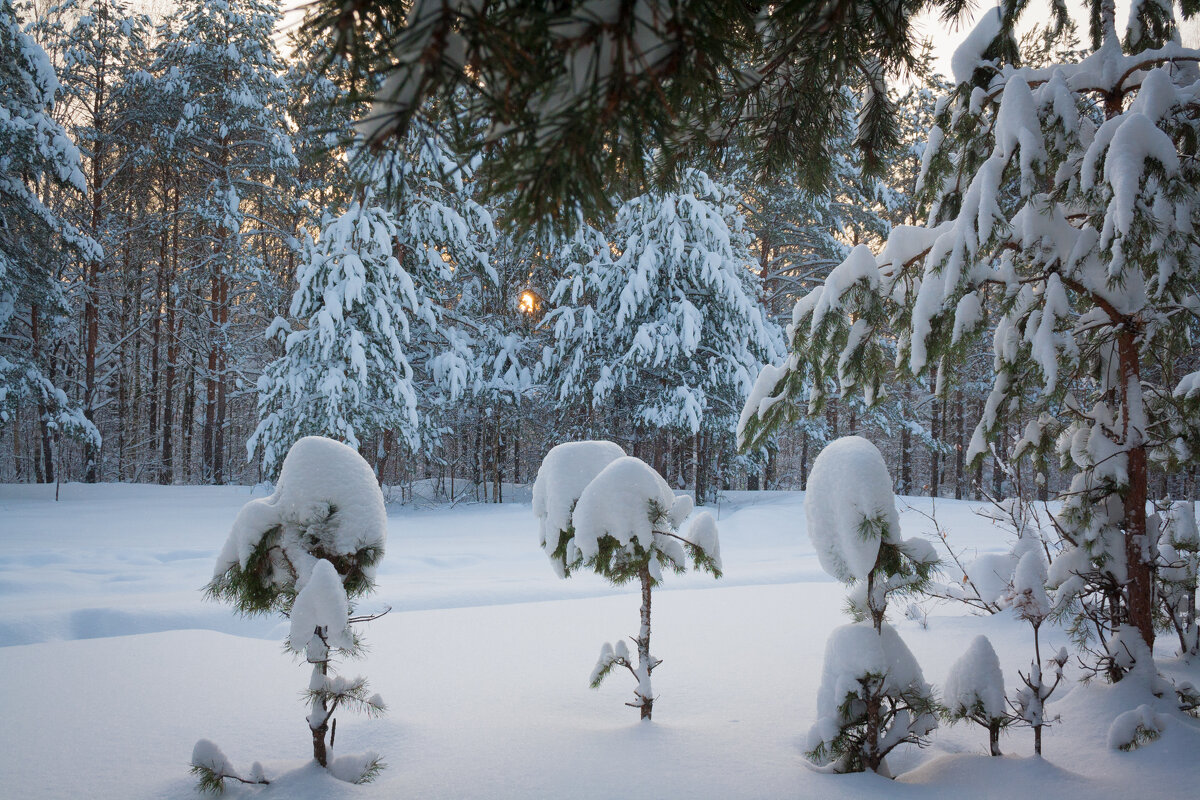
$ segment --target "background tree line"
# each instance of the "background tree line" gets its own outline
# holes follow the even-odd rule
[[[968,368],[943,397],[923,382],[900,390],[875,409],[855,399],[830,401],[822,418],[797,420],[755,454],[737,455],[734,434],[739,412],[760,365],[780,354],[792,306],[858,244],[880,244],[893,226],[922,221],[915,189],[937,99],[952,87],[922,67],[904,92],[892,92],[898,146],[870,176],[854,144],[864,90],[844,89],[830,142],[826,187],[815,192],[804,169],[778,169],[765,178],[752,152],[733,147],[693,164],[690,181],[670,190],[611,197],[614,215],[578,215],[569,231],[510,226],[521,192],[504,192],[453,152],[468,107],[434,97],[399,149],[364,156],[362,119],[375,86],[311,35],[278,35],[279,6],[264,0],[187,0],[151,16],[115,0],[72,0],[53,7],[4,6],[4,13],[44,50],[60,84],[24,108],[75,144],[80,182],[17,169],[12,179],[29,189],[60,224],[18,234],[26,271],[6,271],[10,313],[0,318],[0,357],[35,371],[54,390],[32,391],[5,372],[6,394],[0,398],[0,481],[254,482],[273,476],[274,456],[304,432],[351,437],[385,483],[408,491],[421,480],[440,493],[500,500],[507,482],[528,483],[546,451],[560,440],[592,436],[613,439],[701,499],[722,488],[800,488],[822,444],[845,433],[862,433],[880,445],[902,492],[962,497],[1035,491],[1034,476],[1008,469],[1003,447],[971,471],[963,458],[992,372],[988,329],[976,337]],[[353,225],[372,212],[389,245],[374,252]],[[385,317],[361,302],[358,279],[396,303]],[[384,328],[395,331],[400,358],[369,355]],[[1162,474],[1175,492],[1194,491],[1194,476]],[[4,194],[6,220],[17,214],[14,198]]]

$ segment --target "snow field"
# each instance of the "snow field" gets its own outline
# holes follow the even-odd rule
[[[643,725],[624,706],[629,686],[618,680],[591,691],[585,685],[600,642],[636,633],[638,597],[585,573],[559,582],[537,546],[537,523],[527,503],[425,510],[389,507],[389,551],[379,567],[379,591],[361,610],[394,605],[393,613],[362,628],[370,652],[340,671],[366,675],[391,708],[381,720],[341,714],[335,756],[376,749],[389,764],[374,785],[348,786],[306,765],[310,745],[301,697],[309,668],[281,650],[288,629],[282,620],[239,621],[227,608],[202,602],[199,593],[238,509],[252,496],[248,488],[64,486],[57,505],[51,487],[0,487],[0,649],[0,670],[8,677],[0,696],[11,724],[0,727],[0,795],[18,798],[184,798],[194,796],[187,763],[197,739],[212,739],[241,772],[261,760],[271,787],[229,786],[228,797],[305,798],[774,797],[1191,797],[1200,775],[1197,726],[1171,716],[1159,741],[1132,753],[1114,752],[1106,745],[1111,720],[1147,701],[1128,686],[1059,689],[1047,709],[1064,720],[1045,732],[1045,761],[1031,760],[1032,733],[1020,729],[1001,738],[1005,759],[988,759],[986,733],[975,724],[938,729],[928,750],[897,750],[889,759],[897,783],[873,775],[833,776],[811,772],[802,756],[806,732],[814,721],[825,641],[844,622],[844,590],[822,573],[804,531],[802,493],[731,494],[719,519],[727,579],[670,574],[655,595],[653,640],[664,664],[656,672],[655,722]],[[992,639],[1010,691],[1031,655],[1028,627],[1009,616],[967,617],[957,605],[932,609],[927,630],[895,613],[892,619],[931,683],[940,690],[953,663],[977,634]],[[938,501],[938,518],[961,547],[1001,553],[1010,543],[962,503]],[[903,512],[900,526],[908,537],[924,529],[915,514]],[[1042,639],[1056,650],[1066,636],[1050,628]],[[1160,654],[1168,671],[1181,669]]]

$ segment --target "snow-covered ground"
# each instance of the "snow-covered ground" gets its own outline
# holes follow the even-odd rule
[[[644,725],[624,702],[632,697],[632,680],[616,673],[597,691],[585,686],[601,644],[638,630],[636,587],[613,588],[592,574],[559,581],[538,545],[538,526],[528,502],[427,508],[390,506],[388,550],[378,573],[379,590],[360,611],[392,606],[393,612],[365,627],[370,654],[340,671],[366,674],[391,708],[381,720],[340,715],[335,751],[377,750],[389,764],[375,784],[345,785],[305,764],[312,750],[300,698],[309,670],[281,651],[287,627],[281,619],[242,619],[201,595],[237,510],[255,494],[247,487],[69,486],[54,501],[54,486],[0,486],[0,703],[0,796],[18,798],[177,798],[194,796],[188,763],[197,738],[213,739],[239,769],[261,760],[271,787],[230,786],[228,796],[275,798],[377,797],[466,798],[1087,797],[1195,798],[1200,779],[1200,722],[1172,715],[1160,740],[1131,754],[1107,749],[1108,726],[1119,713],[1147,701],[1132,685],[1059,688],[1048,709],[1063,719],[1045,733],[1045,759],[1033,759],[1031,732],[1018,729],[1002,737],[1003,759],[988,758],[986,730],[965,725],[937,730],[929,749],[898,751],[888,759],[898,782],[872,775],[830,776],[809,769],[801,752],[816,706],[825,639],[843,622],[844,588],[825,575],[804,532],[803,493],[731,493],[718,508],[725,578],[669,575],[654,599],[653,650],[664,662],[655,675],[655,719]],[[990,636],[1011,689],[1030,660],[1029,629],[1006,615],[977,618],[958,605],[930,607],[927,628],[896,613],[892,619],[936,688],[977,633]],[[938,500],[937,516],[957,548],[979,553],[1005,550],[1005,534],[972,513],[972,504]],[[1170,660],[1171,639],[1163,636],[1159,655],[1164,671],[1200,682],[1200,670]],[[930,528],[921,514],[901,512],[902,534],[912,537]],[[1043,638],[1056,648],[1067,638],[1053,629]],[[928,512],[928,499],[910,501]]]

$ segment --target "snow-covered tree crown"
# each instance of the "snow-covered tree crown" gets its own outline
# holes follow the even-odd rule
[[[637,578],[646,569],[653,584],[662,580],[663,566],[682,573],[690,556],[695,566],[720,577],[721,561],[715,522],[708,513],[698,514],[684,535],[679,529],[693,508],[690,496],[676,496],[664,479],[644,461],[628,456],[613,442],[568,442],[551,449],[539,470],[533,491],[533,508],[541,526],[540,543],[561,578],[584,566],[618,584]]]
[[[375,567],[383,555],[387,529],[383,498],[371,468],[356,451],[334,440],[313,436],[300,439],[288,451],[273,495],[250,501],[241,509],[216,563],[213,579],[205,589],[211,597],[228,601],[245,614],[290,612],[298,592],[303,589],[318,562],[327,561],[340,577],[346,595],[350,600],[369,592],[374,584]]]

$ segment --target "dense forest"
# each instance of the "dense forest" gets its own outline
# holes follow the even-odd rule
[[[394,148],[371,147],[366,100],[375,88],[299,23],[280,28],[280,6],[267,0],[188,0],[147,13],[117,0],[72,0],[50,8],[3,2],[7,147],[20,158],[0,157],[7,261],[0,312],[0,480],[252,483],[273,478],[290,443],[305,433],[331,435],[357,447],[399,498],[425,480],[425,491],[500,501],[505,483],[530,483],[546,450],[562,440],[596,437],[616,441],[702,501],[723,488],[803,488],[814,456],[834,437],[858,431],[880,445],[900,493],[961,497],[1047,493],[1063,483],[1052,462],[1024,475],[1008,453],[1029,420],[1013,414],[985,459],[965,458],[992,379],[995,317],[972,330],[960,367],[888,386],[886,398],[872,406],[833,387],[819,415],[799,418],[743,453],[735,446],[738,418],[762,365],[784,359],[794,305],[860,245],[881,246],[893,229],[929,219],[927,134],[954,86],[931,70],[929,48],[902,91],[892,90],[900,146],[868,177],[853,143],[865,92],[844,88],[844,125],[827,147],[831,165],[824,190],[812,191],[797,168],[764,176],[736,146],[686,166],[672,189],[612,199],[614,214],[570,214],[556,224],[520,225],[503,193],[480,191],[476,161],[460,157],[445,130],[463,125],[453,102],[435,101]],[[1020,42],[1029,63],[1075,52],[1076,36],[1035,29]],[[1194,494],[1196,473],[1153,468],[1159,496]]]

